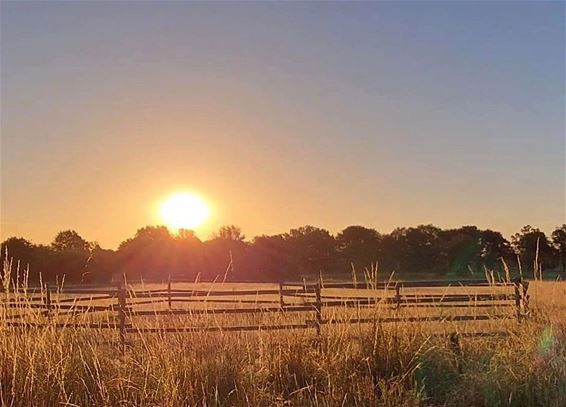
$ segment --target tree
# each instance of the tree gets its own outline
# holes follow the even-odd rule
[[[389,238],[384,239],[382,251],[386,259],[385,263],[395,271],[403,273],[417,273],[442,274],[447,271],[447,263],[446,254],[443,249],[441,237],[442,230],[432,225],[420,225],[416,227],[404,228],[398,228],[394,230]]]
[[[176,239],[182,241],[200,241],[193,230],[181,228],[182,229],[179,229],[177,234]]]
[[[481,251],[480,256],[482,264],[489,269],[493,269],[497,267],[501,267],[501,260],[505,260],[507,261],[511,259],[513,255],[513,251],[508,240],[503,237],[501,233],[487,229],[480,231],[480,243]]]
[[[444,252],[442,255],[446,258],[447,262],[448,271],[457,275],[466,275],[480,271],[481,263],[481,253],[482,249],[481,244],[481,233],[476,226],[465,226],[457,229],[446,230],[441,233],[442,241],[442,248]]]
[[[552,233],[551,237],[555,248],[560,258],[561,267],[561,271],[566,274],[566,223],[561,226],[556,228]]]
[[[295,229],[291,229],[289,233],[285,234],[285,239],[288,243],[288,247],[290,252],[290,262],[296,274],[301,275],[318,275],[320,272],[331,273],[336,266],[337,255],[335,241],[333,237],[327,230],[307,225]]]
[[[48,266],[51,278],[65,278],[66,282],[84,281],[83,275],[89,271],[87,271],[92,245],[83,238],[74,230],[66,230],[58,233],[51,244],[53,254]]]
[[[211,240],[204,243],[204,252],[205,266],[203,271],[205,276],[211,279],[222,277],[224,279],[248,279],[248,271],[245,266],[245,261],[248,244],[244,241],[245,237],[240,228],[234,225],[229,225],[221,227]]]
[[[0,268],[0,281],[5,278],[12,279],[18,278],[16,274],[29,266],[35,266],[35,246],[29,241],[20,237],[10,237],[1,244],[1,248],[0,257],[1,261]],[[19,264],[20,270],[17,270]]]
[[[347,264],[352,264],[356,270],[362,270],[365,268],[370,267],[372,263],[377,263],[379,255],[379,245],[381,238],[380,234],[376,230],[363,227],[364,226],[349,226],[339,233],[336,237],[336,248],[342,260]]]
[[[247,263],[254,276],[261,280],[282,281],[286,278],[289,272],[289,254],[288,243],[283,235],[277,235],[271,236],[263,235],[257,237],[253,240],[249,250]]]
[[[242,232],[240,228],[234,225],[227,225],[221,227],[218,232],[214,236],[215,238],[238,242],[236,241],[242,242],[245,240],[245,236]]]
[[[92,242],[90,254],[86,262],[83,273],[81,275],[80,281],[84,283],[107,281],[111,279],[112,273],[115,272],[116,263],[115,259],[116,258],[114,250],[104,249],[96,242]]]
[[[91,248],[89,243],[79,235],[76,231],[72,230],[66,230],[58,233],[50,246],[57,252],[69,251],[82,252],[88,252]]]
[[[517,233],[512,236],[512,245],[515,252],[519,257],[522,265],[533,265],[534,272],[538,273],[542,266],[549,268],[555,267],[556,259],[556,253],[545,234],[537,228],[533,228],[531,225],[526,225]]]
[[[128,239],[120,244],[117,254],[118,262],[122,273],[136,277],[148,277],[164,279],[174,271],[173,266],[174,261],[173,254],[174,239],[165,226],[146,226],[138,230],[133,238]]]
[[[135,240],[141,242],[147,243],[152,242],[160,242],[171,241],[172,237],[167,227],[163,226],[147,226],[142,228],[138,229],[134,238],[135,239],[130,239],[123,243],[127,244],[131,240]]]
[[[512,252],[509,243],[500,233],[489,230],[481,230],[474,226],[466,226],[456,229],[445,230],[441,233],[443,250],[448,264],[448,268],[451,273],[462,275],[467,275],[470,273],[483,273],[484,266],[490,270],[497,269],[501,271],[502,266],[501,259],[507,260],[512,258]]]

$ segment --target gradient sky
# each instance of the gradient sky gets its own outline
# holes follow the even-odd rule
[[[143,225],[157,224],[156,205],[170,193],[183,188],[199,192],[214,206],[211,221],[197,232],[204,239],[222,224],[238,224],[247,235],[278,233],[303,224],[325,227],[334,233],[351,224],[363,224],[387,233],[395,227],[431,223],[445,228],[471,224],[502,231],[507,237],[528,223],[548,231],[565,222],[565,2],[544,2],[246,3],[134,2],[1,2],[1,171],[1,238],[19,234],[37,243],[49,243],[59,230],[71,228],[106,247],[115,247]]]

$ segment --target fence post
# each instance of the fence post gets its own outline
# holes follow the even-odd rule
[[[170,311],[172,308],[171,290],[171,275],[169,275],[168,280],[167,290],[168,292],[168,305]]]
[[[126,290],[124,286],[120,285],[117,292],[118,300],[118,312],[119,328],[120,342],[123,354],[125,350],[126,334]]]
[[[515,301],[516,309],[516,313],[518,322],[522,322],[521,321],[523,317],[523,310],[524,306],[523,301],[523,291],[522,280],[519,278],[514,280]]]
[[[451,333],[449,337],[450,345],[456,357],[456,363],[459,375],[463,373],[462,358],[462,350],[460,342],[458,333],[454,332],[452,333]]]
[[[48,318],[50,319],[51,317],[51,307],[52,305],[51,300],[50,287],[48,283],[46,283],[45,286],[45,291],[46,291],[44,299],[45,304],[47,311],[46,313]]]
[[[319,279],[315,287],[315,293],[316,297],[315,301],[315,327],[317,335],[320,336],[321,332],[322,318],[322,311],[321,288],[321,284]]]
[[[529,317],[529,299],[528,292],[529,282],[527,281],[522,281],[522,291],[523,309],[525,318]]]
[[[400,285],[398,284],[396,284],[395,289],[396,293],[395,296],[396,306],[396,310],[399,310],[401,305],[400,287]]]
[[[281,281],[279,284],[279,299],[280,307],[282,310],[285,306],[283,295],[283,284]]]

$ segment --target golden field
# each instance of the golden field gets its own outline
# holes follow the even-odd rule
[[[30,330],[18,330],[4,326],[10,311],[3,307],[0,324],[0,401],[1,406],[101,405],[182,406],[188,405],[265,406],[277,405],[350,406],[360,405],[414,406],[562,406],[566,387],[566,283],[535,281],[529,287],[531,316],[520,324],[511,316],[506,320],[374,324],[340,324],[323,326],[320,337],[311,329],[289,331],[158,333],[128,334],[128,345],[123,354],[114,330],[45,328]],[[191,317],[202,326],[222,326],[226,324],[267,324],[312,319],[312,313],[284,315],[272,313],[258,315],[201,315]],[[362,309],[337,307],[325,310],[325,318],[375,315],[377,308]],[[504,331],[505,336],[475,337],[462,336],[459,348],[446,338],[449,333]],[[187,324],[186,316],[152,318],[153,325]],[[148,317],[134,317],[132,326],[146,326]],[[45,317],[32,312],[28,319],[45,322]],[[348,290],[333,292],[329,290],[327,294],[351,295]],[[54,315],[50,321],[61,321],[68,317]],[[164,303],[143,305],[158,310]],[[402,309],[403,315],[422,311]],[[433,307],[428,312],[446,312]],[[225,283],[224,290],[235,288]]]

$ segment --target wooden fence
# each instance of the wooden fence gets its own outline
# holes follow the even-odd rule
[[[246,288],[233,290],[233,284],[212,284],[216,289],[212,290],[199,289],[196,284],[191,288],[183,288],[188,284],[169,280],[165,288],[149,289],[136,289],[124,283],[113,286],[87,285],[58,287],[47,284],[42,287],[13,288],[0,293],[4,310],[0,327],[19,328],[92,328],[117,330],[121,344],[125,344],[128,334],[141,333],[240,331],[312,329],[320,336],[323,325],[353,323],[360,324],[365,323],[473,321],[516,318],[520,323],[528,314],[528,282],[517,279],[510,282],[488,282],[484,280],[440,281],[413,281],[349,283],[280,283],[277,288],[259,289]],[[299,318],[289,323],[197,326],[176,322],[175,326],[135,326],[132,322],[135,317],[263,314],[269,313],[288,314],[296,313]],[[373,312],[370,316],[325,317],[323,310],[337,308],[377,309],[389,309],[393,313]],[[431,315],[407,316],[397,311],[407,307],[415,308],[454,309],[450,315]],[[89,313],[104,313],[114,316],[106,321],[81,322],[57,321],[62,317],[81,315]],[[498,310],[498,314],[482,314],[463,312],[472,309]],[[207,308],[177,308],[178,303],[193,305],[207,304]],[[426,290],[422,295],[411,291],[415,289]],[[463,294],[451,288],[467,288]],[[41,316],[31,320],[30,315]],[[146,309],[149,304],[155,308]],[[499,312],[506,309],[510,312]]]

